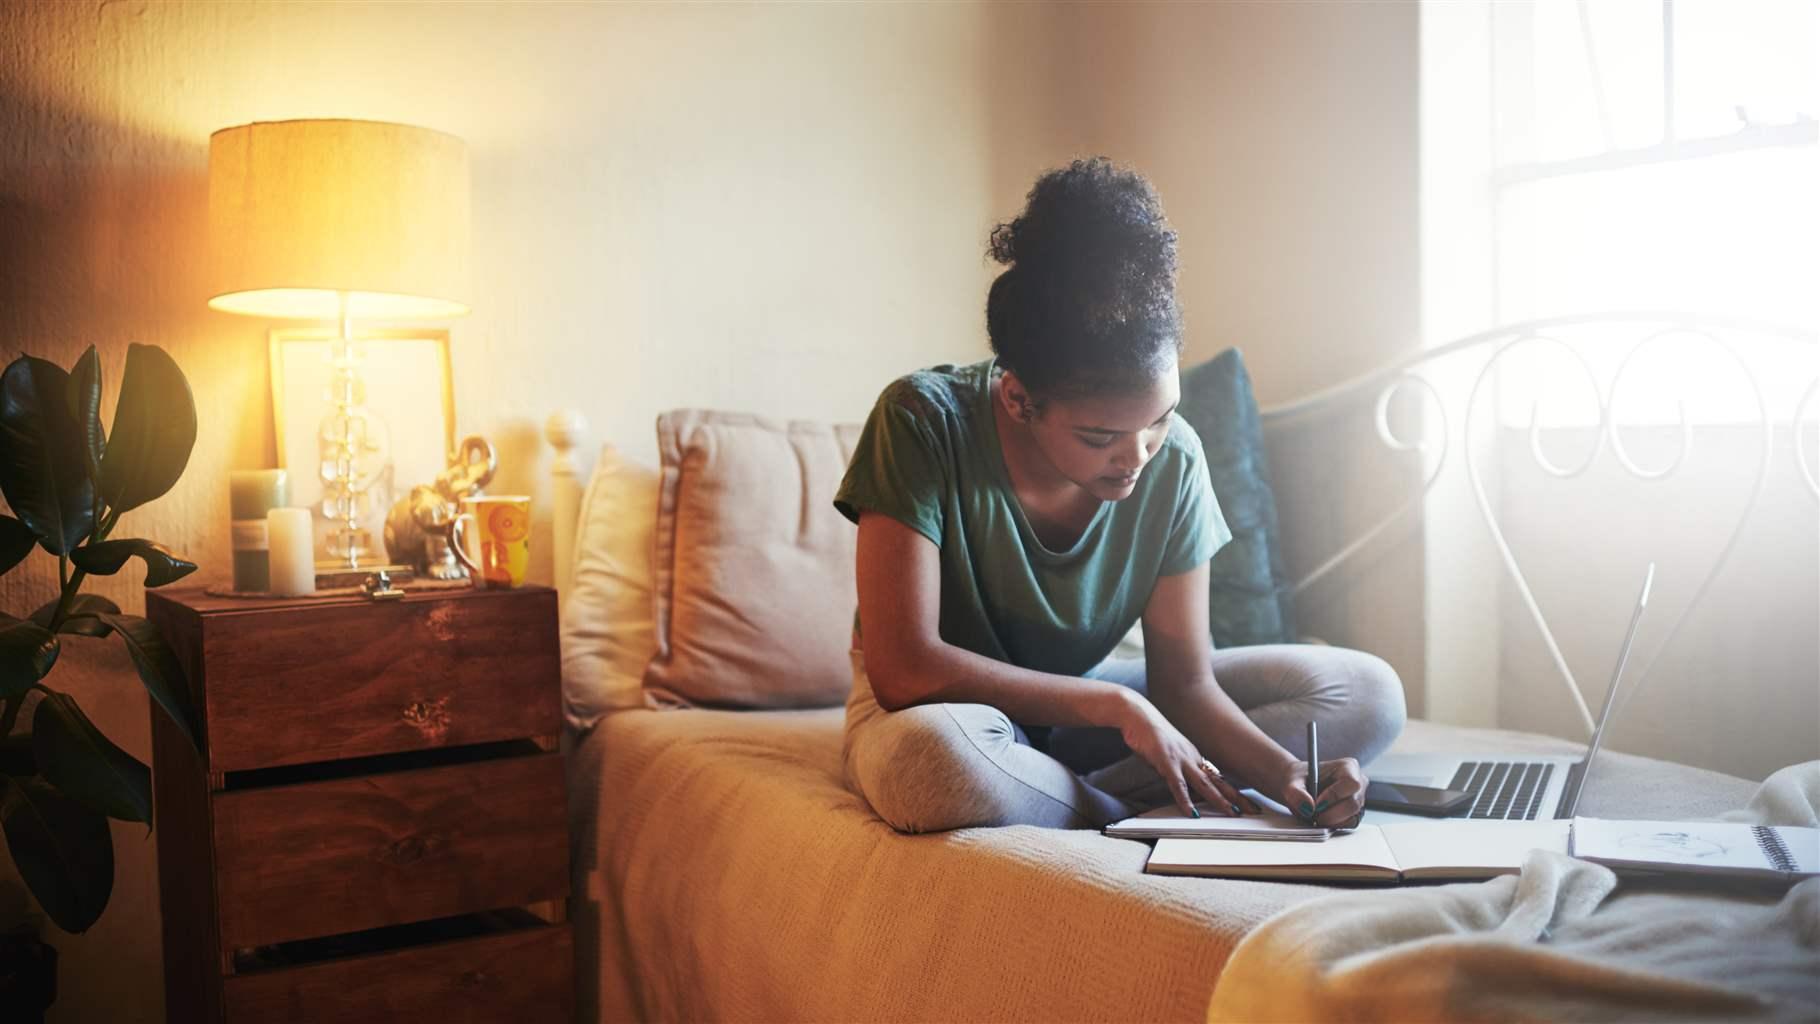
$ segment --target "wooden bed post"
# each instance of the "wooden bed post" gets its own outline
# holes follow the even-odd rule
[[[551,473],[553,512],[553,584],[558,593],[559,604],[564,604],[573,580],[575,539],[582,487],[572,455],[573,450],[587,426],[586,420],[579,412],[569,410],[554,412],[545,423],[546,437],[555,451]]]

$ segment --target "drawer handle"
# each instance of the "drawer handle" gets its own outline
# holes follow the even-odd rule
[[[445,696],[432,701],[414,701],[403,710],[403,719],[431,741],[440,742],[448,734],[451,718],[447,707],[449,698]]]
[[[385,862],[396,865],[408,865],[440,852],[448,845],[447,837],[430,833],[429,835],[411,836],[396,841],[388,845],[382,858]]]

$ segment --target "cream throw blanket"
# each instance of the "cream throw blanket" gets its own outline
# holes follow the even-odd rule
[[[1644,1020],[1820,1021],[1820,878],[1784,890],[1748,891],[1709,882],[1620,883],[1609,868],[1536,850],[1518,874],[1478,883],[1343,893],[1288,907],[1243,939],[1217,981],[1208,1015],[1211,1022],[1316,1021]],[[1764,782],[1746,809],[1719,816],[1721,820],[1783,825],[1820,826],[1820,760],[1780,770]]]

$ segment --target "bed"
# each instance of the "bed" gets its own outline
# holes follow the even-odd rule
[[[711,708],[717,696],[752,694],[766,672],[789,676],[782,704],[835,703],[842,681],[818,666],[845,647],[840,616],[852,613],[838,579],[762,578],[747,557],[765,545],[688,503],[733,501],[722,484],[680,478],[716,457],[749,468],[767,456],[682,444],[701,419],[659,424],[666,467],[643,470],[604,450],[585,491],[575,485],[562,431],[556,432],[559,582],[565,585],[564,658],[571,726],[567,737],[579,1005],[583,1020],[999,1020],[1500,1019],[1514,1017],[1801,1020],[1820,1016],[1820,878],[1781,892],[1614,885],[1607,870],[1541,853],[1519,876],[1482,883],[1387,890],[1145,875],[1147,844],[1083,832],[1016,827],[901,836],[841,784],[840,706]],[[1587,784],[1581,814],[1820,824],[1820,762],[1794,766],[1764,783],[1615,751]],[[758,423],[788,435],[780,455],[800,472],[758,505],[775,505],[795,552],[820,550],[824,565],[839,565],[839,536],[806,526],[852,438],[838,429]],[[1470,729],[1412,719],[1392,752],[1456,750],[1490,741],[1519,753],[1580,753],[1585,744],[1536,734]],[[808,668],[786,674],[752,650],[805,619],[825,628],[779,641]],[[1309,920],[1348,921],[1347,945],[1308,941]],[[1408,374],[1397,366],[1351,389],[1381,392]],[[819,470],[802,453],[805,436],[827,449]],[[728,681],[731,691],[702,692],[703,676]],[[1316,570],[1328,574],[1362,544]]]
[[[1202,1020],[1226,961],[1245,936],[1278,912],[1336,891],[1312,885],[1156,876],[1141,873],[1148,845],[1091,833],[1018,827],[906,836],[892,832],[840,783],[840,711],[629,710],[607,717],[572,749],[569,760],[578,900],[572,904],[584,1020]],[[1746,806],[1757,783],[1665,762],[1616,754],[1586,794],[1584,812],[1597,816],[1619,806],[1668,818],[1712,816]],[[1413,721],[1396,750],[1442,750],[1483,736],[1533,754],[1572,751],[1568,742],[1523,734],[1452,728]],[[1647,896],[1623,892],[1612,906]]]

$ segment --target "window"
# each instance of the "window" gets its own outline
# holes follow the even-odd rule
[[[1537,0],[1479,6],[1489,109],[1482,114],[1490,153],[1473,170],[1488,176],[1490,323],[1597,311],[1654,310],[1716,313],[1805,327],[1820,327],[1820,42],[1820,3],[1813,0]],[[1675,421],[1677,398],[1696,393],[1707,406],[1688,413],[1702,420],[1756,420],[1749,390],[1705,387],[1706,380],[1742,377],[1724,354],[1691,339],[1674,339],[1637,355],[1639,388],[1626,387],[1620,410],[1625,423]],[[1546,424],[1586,423],[1597,413],[1584,386],[1541,388],[1572,369],[1558,352],[1512,353],[1503,382],[1505,422],[1527,423],[1532,395]],[[1790,373],[1769,373],[1763,380],[1772,415],[1788,416],[1815,374],[1814,345],[1767,357],[1789,361]],[[1464,48],[1435,45],[1425,23],[1425,90],[1434,87],[1432,55]],[[1452,20],[1459,35],[1460,14],[1428,5],[1423,15]],[[1619,350],[1599,370],[1608,381]],[[1433,272],[1424,286],[1446,287]],[[1438,126],[1425,112],[1424,132]]]

